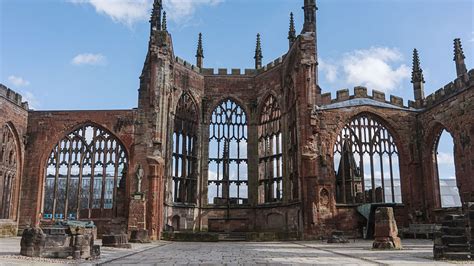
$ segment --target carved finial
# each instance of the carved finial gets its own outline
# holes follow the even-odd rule
[[[419,57],[417,49],[414,49],[413,54],[413,59],[412,78],[411,82],[413,85],[414,93],[414,97],[416,102],[419,107],[421,107],[422,100],[424,99],[424,87],[425,79],[424,81],[423,71],[421,68]]]
[[[199,33],[198,43],[196,55],[197,61],[196,65],[198,66],[196,67],[202,68],[203,64],[203,60],[204,56],[202,40],[202,33]]]
[[[162,4],[162,0],[155,0],[153,4],[152,14],[150,19],[151,29],[152,33],[154,31],[161,30],[161,18]]]
[[[167,12],[163,11],[163,15],[162,26],[162,31],[167,31],[167,20],[166,13]]]
[[[261,41],[260,34],[257,34],[257,40],[256,44],[255,57],[254,56],[255,62],[255,68],[258,69],[262,68],[262,60],[263,58],[261,46]]]
[[[413,63],[412,74],[412,78],[411,82],[413,83],[420,82],[426,83],[425,82],[423,74],[423,70],[421,69],[419,57],[417,49],[414,49],[413,54]]]
[[[290,14],[290,23],[288,37],[290,49],[296,38],[296,34],[294,22],[294,16],[292,12]]]
[[[316,15],[317,7],[315,1],[316,0],[304,0],[304,8],[303,6],[304,12],[304,20],[303,33],[306,32],[315,32],[316,30]]]
[[[465,58],[465,56],[462,47],[461,40],[458,38],[457,37],[454,41],[454,60],[456,64],[456,69],[457,75],[458,77],[463,75],[467,73],[467,68],[464,60]]]

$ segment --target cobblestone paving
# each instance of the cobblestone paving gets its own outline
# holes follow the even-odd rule
[[[19,256],[19,237],[10,239],[0,239],[0,265],[53,265],[77,263],[83,265],[196,265],[200,264],[207,265],[275,265],[316,264],[375,265],[396,265],[405,264],[446,265],[455,263],[462,264],[462,262],[432,261],[432,241],[426,240],[403,240],[404,249],[399,251],[374,251],[370,249],[372,242],[360,240],[346,244],[328,244],[319,241],[305,242],[229,242],[207,243],[160,242],[143,245],[136,245],[130,250],[103,248],[100,260],[75,262],[71,260],[61,260],[29,259]]]

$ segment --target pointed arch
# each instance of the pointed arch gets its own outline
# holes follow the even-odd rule
[[[437,132],[431,146],[434,182],[436,182],[435,188],[438,199],[435,201],[440,203],[437,207],[443,208],[462,207],[461,199],[457,183],[454,148],[454,139],[450,132],[442,125],[438,125],[436,131]]]
[[[268,95],[263,103],[259,119],[258,133],[259,153],[259,203],[273,202],[282,200],[283,192],[283,164],[282,127],[281,122],[282,112],[276,98],[272,94]]]
[[[174,127],[172,141],[172,156],[171,175],[173,183],[172,193],[173,197],[173,202],[178,203],[196,203],[198,166],[197,156],[198,158],[198,134],[199,116],[197,106],[192,97],[189,93],[185,92],[181,96],[176,107],[174,122]]]
[[[334,163],[336,175],[336,198],[339,203],[352,203],[385,202],[402,203],[401,193],[400,172],[398,156],[399,152],[395,140],[390,131],[385,125],[377,116],[370,113],[361,113],[351,119],[339,133],[334,146]]]
[[[18,135],[13,125],[9,122],[0,127],[0,202],[0,219],[11,219],[14,215],[12,212],[16,203],[19,188],[19,184],[21,159],[21,149],[19,144]]]
[[[246,113],[242,106],[229,98],[222,101],[215,108],[211,114],[209,125],[209,151],[208,174],[208,203],[213,204],[246,204],[248,200],[248,191],[247,144],[248,136],[247,129],[248,121]]]
[[[122,142],[109,131],[95,123],[86,123],[77,126],[60,140],[51,151],[45,167],[45,174],[43,202],[43,219],[87,219],[108,216],[115,216],[119,191],[125,191],[125,182],[128,166],[128,154]]]

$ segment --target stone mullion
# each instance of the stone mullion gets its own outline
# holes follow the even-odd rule
[[[68,161],[66,183],[66,191],[64,208],[64,216],[66,220],[68,218],[68,214],[69,196],[69,185],[71,173],[72,154],[72,140],[70,139],[68,139],[69,146],[67,151],[69,155],[68,157]]]
[[[59,150],[61,145],[61,141],[56,148],[55,152],[56,152],[55,158],[56,156],[56,162],[55,169],[56,169],[55,173],[55,177],[53,193],[53,198],[52,215],[52,219],[55,220],[56,209],[57,195],[58,180],[59,174],[60,161],[58,160],[60,159]],[[45,198],[48,195],[44,195]]]

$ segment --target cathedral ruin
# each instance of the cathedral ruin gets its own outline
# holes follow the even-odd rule
[[[31,111],[20,95],[2,85],[0,91],[0,213],[2,234],[15,234],[26,227],[47,224],[59,220],[93,220],[100,236],[118,228],[126,232],[137,229],[147,230],[151,239],[161,239],[163,232],[215,232],[268,233],[276,239],[312,239],[328,236],[334,230],[361,237],[366,221],[357,208],[363,205],[377,204],[393,207],[399,228],[418,223],[439,223],[444,215],[461,211],[461,207],[443,208],[436,153],[440,135],[444,130],[453,137],[457,188],[461,203],[474,201],[474,70],[467,70],[460,40],[454,39],[454,59],[457,75],[451,82],[431,95],[424,95],[424,79],[418,52],[414,50],[412,79],[414,98],[406,106],[402,98],[373,90],[370,96],[366,87],[338,91],[336,96],[324,92],[318,84],[318,62],[315,0],[304,0],[304,26],[298,35],[291,15],[288,52],[264,66],[259,35],[257,39],[254,69],[205,69],[204,48],[200,34],[195,65],[176,56],[160,0],[155,0],[151,17],[148,51],[140,78],[137,108],[129,110],[51,111]]]

